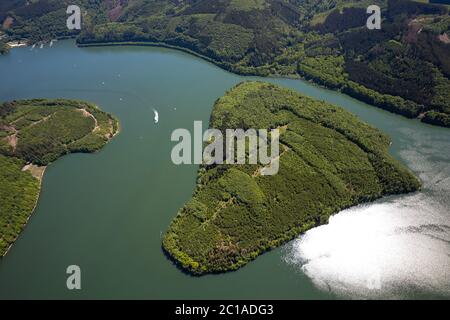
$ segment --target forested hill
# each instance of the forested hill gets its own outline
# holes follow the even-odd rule
[[[337,89],[368,103],[411,118],[419,117],[429,123],[450,127],[450,24],[449,7],[405,0],[184,0],[73,0],[70,4],[79,4],[83,9],[83,28],[78,37],[78,44],[151,42],[175,46],[191,50],[208,58],[222,67],[240,74],[301,76],[331,88]],[[28,38],[34,42],[45,39],[75,35],[67,30],[65,9],[69,1],[51,0],[7,0],[0,3],[0,18],[3,22],[3,30],[9,39]],[[373,4],[382,6],[382,30],[370,30],[366,29],[367,7]]]

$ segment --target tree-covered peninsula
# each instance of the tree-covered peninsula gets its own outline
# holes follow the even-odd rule
[[[85,102],[69,100],[50,100],[36,99],[30,100],[7,102],[0,104],[0,257],[6,254],[8,250],[25,226],[36,205],[39,196],[41,180],[46,166],[65,154],[77,152],[95,152],[104,146],[118,131],[118,121],[111,115],[101,111],[95,106]]]
[[[7,44],[0,40],[0,55],[7,54],[9,52],[9,48]]]
[[[163,248],[174,261],[184,269],[194,274],[214,273],[238,269],[264,252],[294,238],[308,229],[327,222],[330,216],[345,208],[377,199],[383,196],[412,192],[420,189],[420,182],[410,171],[388,154],[390,139],[380,131],[362,122],[355,116],[339,107],[312,99],[287,89],[270,84],[257,82],[243,82],[232,89],[224,96],[216,101],[209,126],[223,131],[227,128],[280,128],[280,169],[278,175],[262,177],[259,165],[222,165],[202,166],[198,175],[198,184],[192,198],[179,212],[172,222],[163,239]]]

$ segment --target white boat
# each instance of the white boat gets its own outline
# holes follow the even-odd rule
[[[44,45],[42,42],[40,45],[40,49],[43,49]]]
[[[154,108],[153,110],[154,114],[154,120],[156,125],[159,121],[159,115],[158,110],[157,112]]]

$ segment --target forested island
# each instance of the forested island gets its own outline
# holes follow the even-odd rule
[[[41,182],[46,166],[53,162],[65,154],[77,152],[94,152],[102,148],[119,131],[118,122],[113,116],[100,110],[92,104],[80,101],[58,99],[54,100],[35,99],[29,100],[6,102],[0,105],[0,251],[0,257],[6,254],[25,226],[36,205],[39,195]]]
[[[65,23],[67,2],[56,0],[42,0],[34,1],[16,0],[0,3],[0,21],[3,25],[3,31],[9,40],[28,39],[33,43],[52,39],[77,36],[79,46],[128,44],[133,45],[153,45],[174,47],[199,55],[232,72],[248,75],[302,77],[384,109],[429,123],[450,127],[450,19],[448,6],[405,0],[217,0],[189,0],[183,1],[163,0],[71,1],[84,9],[82,33],[67,30]],[[366,12],[368,5],[379,5],[382,9],[382,30],[370,30],[365,26],[368,16]]]
[[[222,165],[202,166],[197,177],[197,187],[192,198],[177,214],[163,238],[163,248],[172,259],[185,270],[197,275],[238,269],[261,254],[290,240],[309,229],[328,222],[329,217],[343,209],[388,195],[412,192],[420,189],[421,183],[409,170],[388,154],[390,139],[380,131],[362,122],[355,116],[339,107],[312,99],[288,89],[266,83],[256,82],[247,82],[237,85],[215,103],[209,127],[219,129],[225,134],[225,128],[280,128],[280,169],[278,174],[273,176],[262,176],[259,165]]]

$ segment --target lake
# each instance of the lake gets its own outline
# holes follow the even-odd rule
[[[77,48],[73,41],[59,41],[51,48],[38,49],[24,48],[14,49],[9,55],[0,57],[0,101],[31,98],[66,98],[90,101],[116,116],[121,124],[121,133],[98,154],[76,154],[63,157],[47,168],[38,205],[26,228],[6,257],[0,260],[0,298],[123,299],[290,299],[450,297],[450,130],[431,126],[377,109],[338,93],[298,80],[245,77],[234,75],[196,57],[169,49],[145,47],[121,47]],[[215,100],[237,83],[250,79],[268,81],[292,88],[302,93],[343,107],[392,137],[391,153],[415,172],[424,181],[424,189],[419,193],[380,200],[376,203],[347,210],[333,217],[328,225],[313,229],[300,238],[261,256],[237,272],[199,277],[189,276],[173,266],[161,250],[161,237],[178,210],[190,198],[195,187],[197,167],[172,165],[170,154],[174,144],[170,140],[171,131],[178,128],[192,129],[195,120],[207,123]],[[82,274],[82,291],[69,291],[66,287],[66,268],[70,265],[80,265]],[[159,110],[159,124],[153,122],[153,109]]]

